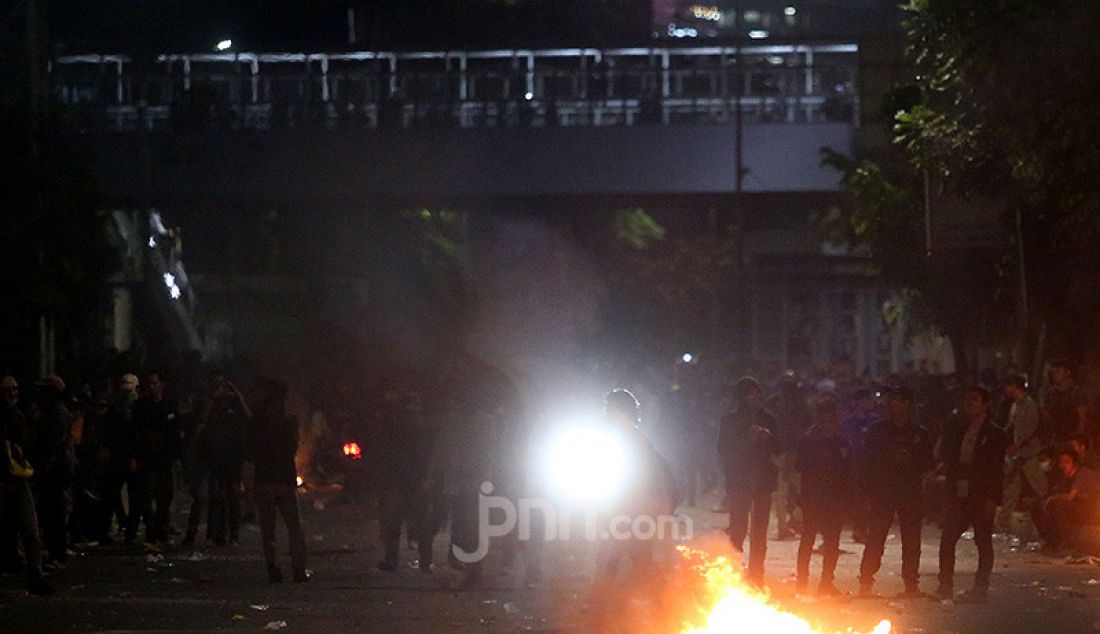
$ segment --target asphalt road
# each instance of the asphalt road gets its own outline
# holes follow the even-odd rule
[[[377,525],[362,506],[316,497],[303,500],[310,565],[316,576],[307,584],[268,585],[254,526],[245,529],[240,548],[173,549],[151,557],[140,548],[119,546],[92,549],[52,577],[59,593],[46,599],[26,596],[17,577],[0,577],[0,632],[84,632],[212,631],[379,632],[585,632],[593,630],[589,596],[596,546],[590,543],[550,544],[545,551],[546,578],[532,586],[525,586],[521,563],[507,570],[491,558],[484,586],[467,592],[455,589],[461,576],[443,564],[430,576],[415,569],[415,550],[403,551],[402,568],[396,573],[377,572]],[[990,600],[984,604],[943,603],[927,599],[834,600],[817,602],[794,599],[792,578],[796,541],[769,543],[768,582],[777,601],[793,611],[824,620],[836,627],[853,626],[864,630],[882,618],[891,618],[896,632],[925,633],[1067,634],[1100,631],[1100,565],[1051,559],[1000,540]],[[892,537],[876,590],[886,596],[901,591],[899,543]],[[929,525],[925,531],[922,566],[922,590],[934,590],[938,531]],[[861,547],[844,539],[837,585],[853,592]],[[973,543],[962,541],[956,586],[965,590],[975,567]],[[722,528],[725,518],[701,509],[692,510],[697,532]],[[444,561],[445,536],[437,540],[437,559]],[[313,508],[316,499],[325,502],[323,509]]]

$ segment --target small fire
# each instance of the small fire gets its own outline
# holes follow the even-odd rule
[[[297,475],[296,478],[296,486],[300,488],[304,485],[304,479],[301,475]]]
[[[681,626],[681,634],[712,634],[734,632],[746,632],[776,634],[830,634],[827,630],[817,628],[801,617],[783,610],[769,603],[768,596],[753,589],[743,580],[738,565],[730,557],[712,555],[704,551],[683,546],[677,547],[687,564],[701,577],[696,614],[690,615]],[[867,634],[890,634],[892,626],[888,620],[883,620]],[[860,634],[851,629],[846,629],[844,634]]]
[[[354,460],[362,459],[362,452],[360,446],[355,442],[348,442],[343,445],[343,454],[348,457]]]

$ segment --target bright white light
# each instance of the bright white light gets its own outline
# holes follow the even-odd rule
[[[532,98],[534,98],[533,92],[529,91],[525,93],[525,99],[529,101],[534,99]]]
[[[155,236],[150,236],[148,240],[148,247],[150,248],[154,248],[158,245],[156,241]]]
[[[689,27],[679,27],[674,24],[668,24],[667,31],[668,35],[675,38],[686,38],[690,37],[693,38],[698,36],[698,32],[696,29]]]
[[[176,283],[174,275],[167,272],[163,274],[163,279],[164,283],[167,288],[172,299],[177,300],[181,297],[181,290]]]
[[[686,364],[690,364],[695,359],[691,353],[684,353],[681,357],[681,361]]]
[[[572,502],[587,503],[606,502],[621,490],[627,478],[628,465],[621,435],[618,431],[604,425],[577,425],[564,428],[551,442],[547,462],[547,483],[557,495]]]
[[[221,51],[225,51],[231,48],[233,44],[231,39],[224,39],[219,41],[216,46],[216,50]]]
[[[768,37],[769,33],[765,30],[751,30],[748,34],[749,38],[754,39],[764,39]]]
[[[784,14],[787,16],[792,16],[796,15],[797,11],[795,7],[793,6],[787,6],[784,10]]]

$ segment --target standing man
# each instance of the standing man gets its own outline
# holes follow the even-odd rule
[[[851,412],[845,417],[842,428],[842,433],[851,446],[856,466],[865,464],[866,437],[870,429],[882,421],[878,409],[878,399],[875,392],[869,388],[863,387],[855,391],[852,399],[853,407]],[[868,530],[870,509],[863,491],[857,485],[849,512],[853,527],[852,540],[858,543],[866,543]]]
[[[0,395],[4,401],[0,405],[0,459],[4,459],[0,472],[0,538],[6,541],[0,545],[6,557],[9,551],[16,550],[18,545],[14,540],[21,539],[24,553],[27,578],[27,589],[30,594],[43,596],[53,594],[55,588],[45,580],[42,565],[42,548],[34,499],[28,479],[32,472],[23,450],[26,428],[25,420],[18,406],[19,386],[14,376],[7,375],[0,379]],[[10,525],[13,530],[9,533],[6,529]],[[11,538],[14,543],[6,543]]]
[[[997,523],[1004,531],[1011,528],[1011,513],[1019,507],[1021,499],[1040,500],[1048,495],[1049,481],[1047,474],[1043,469],[1041,454],[1045,446],[1041,434],[1039,406],[1028,393],[1026,376],[1013,373],[1002,380],[1002,393],[1011,404],[1009,408],[1006,429],[1010,442],[1006,455],[1008,462],[1004,492],[1004,504]]]
[[[424,422],[419,398],[392,379],[386,379],[383,384],[381,406],[379,411],[377,447],[380,522],[385,556],[377,565],[378,569],[387,572],[397,572],[399,565],[399,556],[402,528],[406,529],[408,540],[420,542],[423,537],[417,532],[418,505],[421,501],[426,486],[432,452],[432,436]],[[430,560],[423,563],[425,572],[430,570]]]
[[[993,424],[990,414],[991,394],[984,387],[976,386],[966,391],[962,408],[964,417],[948,426],[940,442],[938,454],[945,468],[947,501],[939,551],[939,586],[936,597],[950,600],[954,593],[954,574],[957,542],[966,528],[973,527],[975,544],[978,550],[978,564],[974,587],[963,596],[970,600],[983,601],[987,596],[994,558],[992,535],[996,510],[1002,499],[1005,450],[1008,444],[1006,435]]]
[[[764,391],[754,377],[746,376],[738,380],[734,388],[737,407],[721,419],[718,446],[719,460],[724,469],[726,480],[726,495],[729,506],[729,536],[734,548],[743,553],[746,533],[750,543],[748,581],[762,587],[767,546],[767,530],[773,493],[777,489],[778,472],[772,457],[780,453],[780,447],[771,430],[776,421],[764,408]]]
[[[272,380],[266,387],[266,399],[259,416],[249,420],[248,442],[252,461],[255,467],[255,496],[261,531],[262,547],[270,582],[279,583],[284,579],[276,558],[276,511],[281,515],[286,528],[289,546],[293,581],[299,583],[309,581],[306,569],[306,551],[297,498],[295,457],[298,443],[298,420],[285,412],[286,384]]]
[[[800,439],[795,465],[801,476],[802,487],[800,502],[803,513],[804,525],[797,557],[797,591],[804,594],[808,584],[811,554],[818,534],[823,536],[823,563],[818,594],[826,596],[840,594],[833,583],[839,554],[840,534],[853,497],[853,457],[850,444],[840,433],[839,401],[835,394],[829,393],[820,396],[815,404],[816,424]]]
[[[207,408],[203,433],[202,437],[207,461],[209,492],[208,497],[209,513],[207,531],[208,541],[217,546],[231,545],[236,546],[238,542],[241,517],[242,468],[245,456],[244,439],[245,427],[252,414],[239,389],[222,374],[218,373],[213,376],[212,398]]]
[[[1073,434],[1085,432],[1088,409],[1083,392],[1076,384],[1068,361],[1059,359],[1051,362],[1048,371],[1048,382],[1041,395],[1041,408],[1047,428],[1055,443],[1067,442]]]
[[[799,441],[813,423],[813,418],[807,407],[805,398],[795,377],[789,373],[781,377],[778,387],[778,393],[772,409],[776,424],[772,430],[778,440],[781,452],[778,458],[778,472],[777,487],[774,497],[774,506],[777,523],[776,540],[786,540],[793,537],[798,525],[796,501],[800,484],[798,471],[795,467],[796,454]]]
[[[893,386],[887,392],[887,420],[872,427],[867,436],[864,482],[870,498],[871,509],[868,539],[860,566],[860,596],[873,597],[874,576],[880,569],[886,540],[895,517],[899,520],[902,545],[902,576],[905,586],[902,598],[919,597],[919,568],[921,541],[923,476],[933,468],[933,452],[928,432],[912,420],[913,394],[907,387]]]
[[[167,397],[165,377],[158,370],[146,374],[145,395],[133,404],[133,418],[137,439],[130,466],[140,494],[138,508],[131,507],[126,534],[127,545],[134,543],[142,517],[146,524],[145,541],[147,547],[154,550],[168,539],[171,518],[170,509],[174,494],[173,467],[181,458],[181,432],[175,401]]]
[[[48,554],[47,568],[63,568],[68,555],[67,502],[75,471],[75,454],[70,431],[71,415],[64,402],[65,383],[58,375],[49,375],[36,384],[40,391],[37,412],[34,419],[31,431],[33,439],[30,449],[30,463],[34,467],[37,498],[37,507],[43,541]]]

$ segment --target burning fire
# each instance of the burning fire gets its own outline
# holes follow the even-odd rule
[[[731,557],[712,555],[704,551],[683,546],[677,547],[689,567],[700,576],[698,613],[685,619],[680,634],[712,634],[734,632],[745,632],[775,634],[831,634],[826,630],[818,629],[802,618],[770,604],[767,596],[751,588],[742,578],[739,567]],[[890,621],[884,619],[867,634],[889,634],[892,627]],[[860,634],[849,628],[843,632],[847,634]]]
[[[354,460],[362,459],[362,452],[360,446],[355,442],[348,442],[343,445],[343,454],[348,457]]]

